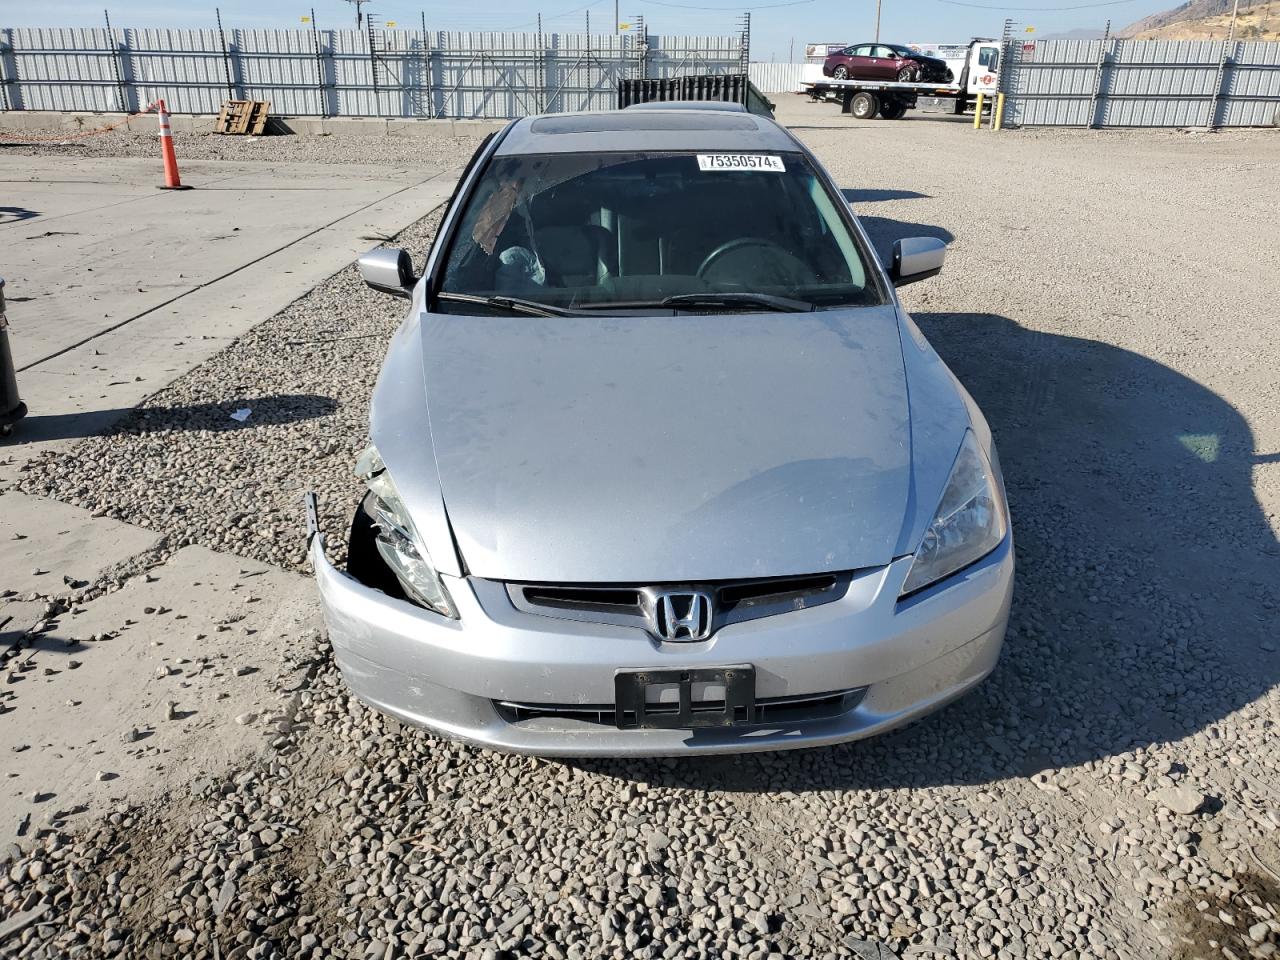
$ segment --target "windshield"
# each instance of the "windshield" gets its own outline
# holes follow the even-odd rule
[[[475,298],[515,298],[563,309],[658,308],[670,297],[683,298],[680,309],[708,309],[715,295],[725,295],[720,309],[771,310],[766,298],[783,298],[806,309],[882,303],[860,247],[830,193],[802,154],[601,153],[495,157],[462,213],[437,291],[441,311],[476,312]]]

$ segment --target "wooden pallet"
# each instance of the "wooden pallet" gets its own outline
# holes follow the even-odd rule
[[[239,135],[261,135],[264,131],[268,118],[270,102],[266,101],[236,100],[227,100],[222,105],[220,113],[214,129],[216,133]]]

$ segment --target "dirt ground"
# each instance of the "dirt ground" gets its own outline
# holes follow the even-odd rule
[[[832,171],[882,253],[901,236],[936,235],[950,244],[943,275],[902,289],[903,303],[988,416],[999,447],[1019,555],[1014,608],[1002,663],[981,690],[934,716],[882,738],[830,749],[726,759],[561,763],[500,756],[399,727],[349,699],[322,647],[278,694],[270,743],[230,765],[214,764],[188,789],[120,806],[111,816],[44,827],[7,854],[0,890],[1,950],[19,956],[380,957],[873,957],[1262,958],[1275,955],[1280,931],[1280,687],[1280,393],[1274,193],[1280,136],[1267,133],[984,131],[944,118],[857,122],[796,98],[778,112]],[[349,460],[363,440],[362,412],[396,311],[366,294],[348,269],[157,395],[116,433],[31,463],[17,487],[193,544],[297,569],[301,559],[286,519],[304,482],[339,504],[359,494]],[[304,419],[275,418],[233,439],[216,429],[231,374],[243,394],[331,397]],[[231,484],[196,483],[184,467],[223,457]],[[404,235],[419,258],[435,226],[430,217]],[[307,455],[299,471],[282,468],[281,451]]]

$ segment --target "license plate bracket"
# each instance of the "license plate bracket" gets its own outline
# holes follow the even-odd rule
[[[619,670],[615,675],[615,723],[619,729],[679,729],[734,726],[754,723],[756,714],[754,666],[745,664],[711,668]],[[693,701],[694,684],[724,687],[724,701]],[[650,701],[648,693],[654,687],[675,687],[678,691],[678,703]]]

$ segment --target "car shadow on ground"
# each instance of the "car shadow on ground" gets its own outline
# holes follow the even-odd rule
[[[1014,604],[1003,657],[992,676],[975,692],[936,714],[884,736],[831,748],[720,758],[576,763],[611,776],[700,789],[746,791],[885,788],[988,783],[1117,756],[1142,746],[1174,741],[1211,727],[1280,684],[1280,654],[1274,650],[1280,547],[1253,493],[1252,467],[1275,459],[1275,451],[1255,451],[1250,427],[1229,403],[1209,389],[1148,357],[1093,340],[1026,330],[1004,316],[928,313],[914,316],[937,350],[982,407],[997,439],[1012,510],[1018,565]]]
[[[929,199],[930,195],[911,190],[895,189],[876,189],[842,188],[841,193],[846,201],[851,204],[878,202],[911,199]]]
[[[16,425],[12,435],[0,439],[0,449],[32,442],[80,438],[96,435],[125,432],[200,431],[232,431],[288,423],[330,415],[338,408],[338,402],[329,397],[315,394],[282,394],[270,396],[247,397],[225,402],[169,406],[151,406],[89,410],[72,414],[41,415],[34,411]],[[233,419],[232,414],[245,409],[251,411],[244,421]]]

